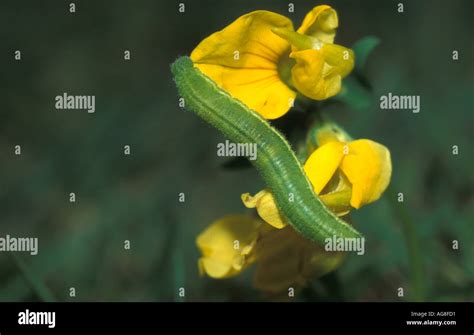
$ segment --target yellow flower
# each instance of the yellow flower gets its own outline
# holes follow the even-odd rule
[[[230,277],[239,273],[254,261],[254,249],[258,234],[258,230],[262,220],[246,215],[230,215],[214,222],[203,232],[197,237],[197,245],[201,252],[202,256],[198,262],[199,269],[201,274],[205,273],[211,277],[216,278],[223,278]]]
[[[357,209],[378,199],[388,186],[391,175],[391,160],[389,150],[384,146],[371,140],[363,139],[351,141],[345,133],[330,125],[320,128],[316,134],[317,149],[312,152],[304,165],[304,170],[313,187],[314,191],[328,208],[340,216],[346,215],[353,208]],[[287,223],[280,213],[270,191],[265,189],[252,196],[248,193],[242,194],[242,201],[247,208],[256,208],[259,215],[264,221],[278,229],[285,227]]]
[[[306,16],[300,28],[295,32],[291,20],[284,16],[268,11],[255,11],[242,16],[228,26],[204,39],[191,53],[191,58],[197,67],[235,98],[241,101],[267,119],[279,118],[290,109],[297,94],[300,93],[309,98],[317,100],[327,99],[340,91],[342,78],[348,75],[354,66],[354,55],[352,50],[333,44],[338,23],[337,11],[326,5],[321,5],[313,8]]]
[[[309,157],[304,166],[304,170],[313,186],[315,193],[333,197],[342,191],[350,190],[350,197],[346,203],[347,205],[357,209],[365,205],[378,200],[389,184],[392,170],[390,152],[385,146],[371,140],[365,139],[350,141],[339,133],[332,132],[334,125],[320,130],[318,136],[318,147]],[[339,178],[338,186],[334,191],[331,182],[335,176]]]
[[[267,224],[263,224],[260,230],[259,239],[256,245],[256,257],[257,263],[253,280],[253,286],[261,290],[269,292],[281,292],[286,290],[290,287],[297,288],[305,286],[310,279],[322,276],[336,269],[343,261],[345,254],[341,252],[326,252],[323,247],[305,238],[290,226],[281,229],[277,229]]]
[[[335,269],[342,262],[344,254],[339,252],[328,253],[320,246],[311,242],[300,235],[290,226],[280,229],[276,229],[257,218],[246,215],[230,215],[214,222],[202,233],[197,237],[197,243],[202,255],[198,262],[200,273],[218,279],[231,277],[240,273],[250,265],[256,262],[257,266],[254,278],[254,286],[259,289],[271,292],[277,292],[287,289],[291,286],[302,286],[313,276],[321,276]]]

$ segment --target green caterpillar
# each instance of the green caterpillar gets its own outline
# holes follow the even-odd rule
[[[215,83],[196,68],[188,57],[181,57],[172,64],[172,71],[180,95],[184,98],[187,109],[191,110],[207,122],[219,130],[230,140],[237,143],[257,144],[258,155],[256,160],[251,161],[263,178],[264,182],[271,190],[279,209],[293,228],[310,240],[323,244],[327,238],[339,237],[344,238],[356,238],[361,237],[360,233],[328,210],[314,192],[312,186],[296,156],[285,138],[264,119],[259,115],[218,87]],[[288,201],[293,194],[293,202]]]

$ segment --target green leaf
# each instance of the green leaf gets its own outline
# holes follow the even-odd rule
[[[355,71],[361,74],[364,70],[369,56],[375,48],[380,42],[379,38],[372,36],[366,36],[355,43],[352,47],[355,54]]]
[[[15,263],[26,280],[30,285],[40,299],[44,302],[52,302],[56,301],[52,293],[43,280],[23,259],[13,254],[13,259]]]
[[[344,79],[341,91],[335,98],[335,99],[343,102],[350,106],[357,111],[362,111],[368,109],[372,102],[371,86],[367,79],[363,73],[369,56],[375,48],[380,42],[379,38],[372,36],[367,36],[357,41],[352,48],[355,54],[355,67],[353,73],[348,77]]]
[[[372,103],[372,96],[371,92],[358,81],[358,80],[352,75],[344,79],[343,84],[341,91],[335,98],[335,99],[343,102],[350,106],[357,111],[362,111],[368,109]]]

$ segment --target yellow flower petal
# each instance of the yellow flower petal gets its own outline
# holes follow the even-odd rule
[[[263,220],[274,227],[278,229],[284,228],[287,224],[285,218],[281,214],[276,204],[273,196],[271,192],[267,190],[263,190],[252,196],[248,193],[242,194],[241,197],[242,201],[247,208],[256,208],[259,215]]]
[[[304,238],[291,227],[289,226],[280,230],[270,228],[261,235],[256,247],[256,253],[258,261],[256,271],[254,277],[254,286],[259,289],[270,292],[275,292],[286,291],[290,287],[304,286],[310,278],[321,276],[335,269],[342,261],[344,254],[340,253],[326,252],[323,247]]]
[[[354,62],[355,58],[354,52],[350,49],[336,44],[327,44],[322,47],[321,50],[324,57],[326,63],[326,67],[323,71],[323,76],[327,77],[334,76],[339,76],[342,78],[346,77],[352,70],[354,66]]]
[[[355,208],[359,208],[364,205],[372,202],[378,199],[384,191],[388,185],[390,180],[392,168],[390,154],[389,150],[384,146],[371,140],[361,139],[349,143],[348,155],[343,158],[341,165],[341,169],[347,177],[352,185],[352,190],[351,205]]]
[[[288,52],[289,44],[271,31],[273,27],[293,29],[292,21],[281,15],[266,11],[255,11],[240,17],[224,29],[209,36],[198,45],[191,54],[191,58],[197,67],[213,80],[222,88],[267,119],[274,119],[280,117],[289,110],[296,95],[280,78],[278,71],[278,63],[281,56]]]
[[[323,247],[317,246],[313,246],[312,251],[307,253],[307,256],[303,263],[303,268],[302,272],[307,276],[320,277],[325,275],[333,271],[340,266],[345,257],[345,253],[341,252],[328,252],[323,249]]]
[[[344,155],[344,143],[338,142],[328,142],[313,152],[307,160],[304,166],[304,170],[313,186],[314,192],[319,195],[319,194],[331,179],[338,168]]]
[[[333,141],[342,142],[349,142],[353,139],[346,133],[344,129],[335,124],[331,122],[326,122],[311,128],[307,135],[306,144],[306,152],[311,153],[319,147],[329,142],[335,142]]]
[[[266,233],[262,234],[256,246],[256,251],[258,262],[253,281],[253,285],[258,289],[270,292],[277,292],[285,290],[294,285],[304,285],[307,279],[302,276],[300,266],[302,259],[301,251],[296,239],[298,234],[289,226],[279,230],[273,228],[269,228]]]
[[[296,59],[296,64],[291,68],[292,81],[293,85],[297,88],[297,90],[307,97],[318,100],[322,100],[328,97],[330,93],[336,94],[341,87],[336,87],[337,91],[331,90],[322,78],[322,74],[324,66],[324,61],[322,53],[318,50],[308,49],[307,50],[297,51],[293,51],[290,55],[290,57]]]
[[[315,37],[319,40],[324,43],[333,43],[335,36],[335,31],[338,26],[338,17],[336,11],[327,5],[321,5],[313,8],[305,17],[301,26],[297,31],[299,33]]]
[[[258,231],[261,221],[251,216],[245,215],[229,215],[214,222],[196,238],[197,245],[202,254],[198,263],[200,271],[214,278],[225,278],[235,275],[239,273],[254,261],[253,251],[258,235]]]
[[[289,56],[297,61],[292,70],[292,81],[297,90],[307,97],[317,100],[323,100],[335,95],[340,92],[342,78],[348,75],[354,66],[354,56],[353,51],[342,46],[331,44],[327,44],[318,49],[310,49],[298,51],[293,51]]]
[[[315,134],[316,142],[317,146],[319,147],[329,142],[337,141],[340,142],[348,142],[353,139],[346,133],[344,129],[333,123],[327,123],[315,130]]]
[[[253,286],[260,290],[271,292],[279,292],[284,290],[288,290],[289,287],[296,285],[301,286],[305,285],[307,278],[302,277],[299,266],[300,266],[300,261],[298,251],[296,248],[291,248],[282,253],[276,254],[264,261],[258,262],[253,279]]]
[[[287,226],[281,229],[279,229],[267,224],[265,224],[260,227],[259,233],[259,237],[257,243],[255,247],[255,256],[259,262],[264,260],[273,255],[287,249],[289,247],[294,243],[293,238],[297,235],[289,232],[290,231],[294,231],[291,226]]]
[[[352,193],[351,189],[345,189],[347,190],[338,191],[321,195],[319,196],[322,202],[333,212],[338,216],[343,216],[349,213],[351,209],[350,202]]]

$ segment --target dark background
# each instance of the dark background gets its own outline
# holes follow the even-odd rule
[[[264,185],[254,169],[230,170],[221,168],[226,159],[216,156],[216,145],[224,138],[191,113],[181,109],[168,66],[180,55],[188,55],[201,40],[251,10],[268,9],[290,17],[297,28],[306,13],[321,1],[293,1],[296,13],[288,13],[286,1],[220,0],[185,1],[186,13],[178,13],[178,1],[76,1],[76,14],[69,13],[69,1],[22,1],[2,0],[0,7],[1,106],[0,119],[0,235],[39,237],[39,255],[0,253],[0,301],[222,301],[263,300],[267,298],[251,287],[251,270],[233,280],[217,281],[198,275],[195,236],[212,221],[228,213],[244,213],[239,194],[259,191]],[[366,74],[373,88],[371,107],[358,110],[337,102],[326,111],[356,138],[370,138],[386,145],[392,153],[393,174],[390,188],[381,200],[353,213],[353,223],[367,238],[365,257],[351,255],[335,273],[315,281],[294,299],[301,301],[397,301],[401,300],[458,301],[474,300],[473,157],[473,22],[474,5],[473,1],[404,0],[404,13],[397,13],[397,1],[326,1],[338,11],[340,22],[336,42],[348,46],[369,34],[382,40],[369,59]],[[96,96],[96,113],[54,109],[54,97],[63,93]],[[421,95],[421,113],[399,110],[380,110],[378,103],[381,94]],[[14,61],[14,50],[22,51],[22,61]],[[131,61],[123,60],[123,50],[131,50]],[[14,145],[22,146],[22,156],[14,156]],[[123,145],[131,145],[131,156],[123,155]],[[178,297],[178,287],[186,288],[186,298]],[[459,61],[452,61],[452,50],[459,50]],[[69,203],[69,192],[76,192],[76,203]],[[404,203],[397,203],[397,192],[404,192]],[[186,202],[178,203],[178,193],[185,192]],[[453,239],[459,240],[460,250],[451,249]],[[459,145],[459,156],[452,155],[452,145]],[[405,297],[397,297],[397,288],[404,287]],[[131,250],[124,250],[124,240],[131,240]],[[69,297],[69,287],[76,288],[76,298]]]

